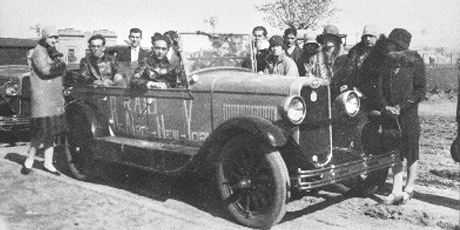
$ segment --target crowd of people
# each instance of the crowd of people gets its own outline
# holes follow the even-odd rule
[[[411,199],[414,193],[414,182],[417,176],[419,153],[420,125],[418,115],[418,104],[425,98],[426,88],[425,66],[423,60],[417,51],[409,50],[412,35],[406,30],[401,28],[394,28],[387,37],[383,34],[378,32],[375,27],[368,25],[364,27],[360,42],[353,47],[345,54],[343,44],[344,34],[340,34],[338,28],[332,25],[326,25],[321,35],[316,36],[311,33],[305,33],[303,48],[298,47],[296,42],[297,32],[294,28],[285,29],[284,36],[275,35],[268,39],[266,29],[260,26],[253,28],[253,34],[256,44],[257,70],[261,73],[306,77],[315,76],[329,81],[331,86],[331,93],[333,98],[345,90],[350,89],[356,89],[362,93],[363,109],[367,113],[378,114],[389,119],[395,119],[400,126],[401,134],[400,159],[397,160],[392,169],[393,177],[393,190],[382,202],[389,205],[405,203]],[[407,161],[407,176],[405,186],[403,182],[403,159]],[[269,43],[268,49],[264,44],[267,39]]]
[[[368,25],[364,27],[360,42],[345,54],[343,43],[346,35],[339,33],[337,26],[327,25],[318,36],[310,32],[305,34],[302,47],[298,46],[296,28],[289,28],[284,31],[284,36],[275,35],[268,38],[267,30],[262,26],[255,27],[252,32],[254,44],[254,55],[256,59],[256,71],[261,74],[273,74],[305,77],[314,76],[330,81],[333,97],[348,89],[358,89],[362,94],[364,112],[377,112],[384,116],[391,117],[399,122],[402,133],[401,157],[393,167],[393,189],[391,194],[383,201],[387,204],[398,204],[409,201],[414,193],[414,183],[417,173],[419,153],[420,126],[418,116],[418,104],[425,96],[426,91],[425,68],[424,62],[418,53],[409,49],[412,35],[406,30],[401,28],[394,28],[387,37],[377,31],[375,27]],[[151,37],[152,52],[140,48],[143,32],[138,28],[132,28],[129,34],[130,46],[116,51],[115,56],[106,51],[105,38],[97,33],[88,40],[90,55],[80,61],[79,82],[83,84],[102,86],[112,86],[131,87],[140,89],[176,87],[181,70],[180,52],[178,46],[178,34],[174,31],[168,31],[164,34],[156,33]],[[43,28],[42,38],[35,49],[32,58],[33,75],[31,77],[32,120],[31,124],[32,138],[30,150],[21,172],[25,174],[30,173],[37,149],[45,148],[45,170],[55,174],[59,174],[53,166],[53,138],[66,131],[67,127],[64,114],[64,100],[62,94],[62,79],[66,71],[66,65],[62,59],[62,54],[54,48],[58,40],[57,30],[53,27]],[[130,64],[131,73],[128,77],[119,69],[122,62]],[[403,187],[403,159],[407,159],[407,181]],[[224,42],[218,47],[225,47]]]

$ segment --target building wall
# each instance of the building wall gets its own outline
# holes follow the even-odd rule
[[[117,34],[114,32],[106,29],[93,31],[94,32],[84,32],[71,28],[66,28],[58,30],[60,47],[63,47],[65,53],[66,61],[71,64],[75,64],[79,63],[82,58],[86,56],[89,52],[88,48],[88,44],[87,42],[90,37],[95,34],[99,34],[103,35],[106,39],[106,46],[112,46],[117,44]]]

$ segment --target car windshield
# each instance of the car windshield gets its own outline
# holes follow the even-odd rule
[[[209,34],[201,32],[195,33],[180,33],[181,40],[182,54],[184,58],[184,67],[188,69],[189,72],[194,72],[203,69],[217,67],[234,67],[245,68],[251,70],[253,69],[253,60],[251,52],[251,39],[249,35],[239,34]]]

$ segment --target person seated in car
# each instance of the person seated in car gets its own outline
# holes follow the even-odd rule
[[[228,66],[233,67],[238,66],[236,61],[235,58],[237,57],[234,52],[234,50],[230,43],[230,41],[226,40],[215,40],[217,41],[213,41],[212,45],[214,49],[214,50],[211,54],[211,60],[210,66],[219,67]]]
[[[90,56],[82,59],[80,63],[80,77],[79,81],[83,84],[87,85],[102,86],[106,87],[113,86],[117,86],[126,87],[127,85],[126,81],[120,73],[118,73],[118,68],[117,64],[113,58],[108,57],[105,53],[105,39],[101,34],[96,34],[89,38],[88,42],[89,44]]]
[[[131,87],[140,89],[159,88],[173,88],[177,86],[177,78],[180,72],[180,59],[175,55],[168,59],[167,54],[172,43],[170,38],[159,33],[155,33],[152,37],[153,52],[150,57],[147,58],[140,62],[138,67],[134,71],[133,79],[131,81]]]

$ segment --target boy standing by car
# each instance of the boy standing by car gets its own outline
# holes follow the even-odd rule
[[[276,74],[280,75],[299,76],[298,69],[296,64],[291,58],[286,55],[284,39],[280,36],[276,35],[271,37],[269,41],[270,45],[270,55],[266,59],[267,64],[264,72],[267,74]]]

